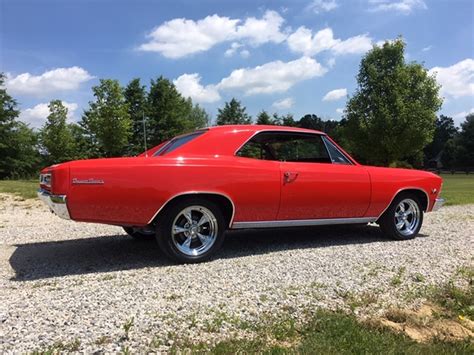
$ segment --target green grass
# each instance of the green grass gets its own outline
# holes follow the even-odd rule
[[[450,174],[440,174],[443,179],[443,185],[441,193],[441,196],[446,199],[446,205],[457,205],[470,204],[474,203],[474,174],[458,174],[454,175]]]
[[[0,180],[0,193],[10,193],[21,197],[25,199],[37,198],[37,190],[39,187],[39,180]]]
[[[454,175],[448,174],[442,174],[441,176],[444,181],[441,195],[447,200],[446,205],[458,205],[474,203],[474,174],[467,175],[463,174],[458,174]],[[0,180],[0,193],[12,193],[27,199],[36,197],[36,191],[39,185],[37,180]]]
[[[470,341],[448,342],[434,341],[427,343],[418,343],[405,336],[383,328],[361,323],[352,315],[348,315],[341,312],[334,312],[319,310],[308,323],[299,327],[293,323],[287,327],[282,327],[278,321],[260,330],[256,337],[252,339],[233,339],[220,342],[211,347],[205,343],[197,344],[188,343],[177,340],[170,353],[191,352],[220,354],[241,353],[267,353],[276,354],[291,353],[314,354],[436,354],[472,354],[474,347]]]

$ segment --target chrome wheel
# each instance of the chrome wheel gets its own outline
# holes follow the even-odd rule
[[[420,217],[421,213],[418,204],[413,200],[408,198],[401,201],[397,206],[395,210],[395,224],[396,228],[400,234],[407,237],[413,235],[417,229],[420,222]]]
[[[205,207],[197,205],[187,207],[178,213],[172,224],[172,242],[179,251],[188,256],[199,256],[207,252],[214,244],[218,235],[218,224],[216,218],[212,212]]]

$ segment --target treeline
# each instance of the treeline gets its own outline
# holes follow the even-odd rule
[[[215,123],[219,125],[232,124],[261,124],[294,126],[324,131],[336,140],[362,163],[385,166],[446,168],[453,169],[472,169],[474,165],[474,114],[468,115],[458,131],[452,118],[444,116],[436,116],[442,103],[437,82],[421,64],[414,62],[406,63],[404,59],[405,42],[399,39],[373,48],[362,58],[357,78],[358,86],[353,96],[348,99],[342,121],[325,120],[314,114],[307,114],[296,121],[291,113],[286,115],[270,114],[263,110],[253,120],[239,100],[233,98],[218,110]],[[145,119],[147,133],[146,144],[149,148],[177,135],[210,125],[210,117],[204,109],[181,95],[171,81],[161,76],[151,81],[148,88],[138,79],[133,79],[123,88],[117,80],[104,79],[92,88],[93,98],[77,123],[67,123],[67,108],[59,99],[49,102],[49,114],[44,125],[38,130],[34,130],[18,119],[19,112],[16,100],[9,95],[4,85],[4,75],[0,73],[0,179],[36,176],[39,168],[52,164],[75,159],[122,156],[133,156],[144,151],[144,136],[143,123]]]

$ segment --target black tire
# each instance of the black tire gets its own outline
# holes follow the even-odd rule
[[[224,241],[224,234],[226,227],[225,219],[218,205],[204,198],[196,197],[191,197],[177,201],[165,209],[159,217],[157,223],[156,238],[161,250],[171,259],[179,263],[199,263],[207,260],[220,249]],[[190,231],[173,233],[174,224],[181,224],[185,222],[189,224],[187,218],[183,220],[184,216],[182,213],[186,209],[192,209],[191,215],[193,222],[197,222],[200,217],[199,213],[202,213],[201,218],[205,213],[212,221],[200,227],[195,226],[197,235],[211,235],[211,229],[215,232],[206,247],[199,236],[194,235],[190,235]],[[196,252],[196,255],[190,255],[183,251],[185,242],[181,244],[178,242],[191,238],[191,243],[189,247],[195,246],[195,251],[202,247],[202,252]],[[183,229],[185,228],[177,227]]]
[[[154,230],[153,233],[152,233],[148,231],[145,232],[145,231],[139,228],[129,227],[123,227],[124,231],[130,236],[134,239],[138,241],[150,241],[154,239],[155,235]]]
[[[395,197],[391,204],[377,222],[385,235],[393,239],[400,240],[407,240],[415,238],[421,228],[423,221],[423,207],[418,197],[412,193],[407,192],[405,193],[401,193]],[[400,218],[400,211],[397,211],[402,201],[404,201],[404,209],[408,211],[411,206],[416,212],[416,216],[410,217],[410,214]],[[397,226],[397,220],[401,225],[402,221],[404,217],[408,224],[413,224],[413,228],[409,228],[405,225],[403,225],[401,231]],[[416,217],[417,223],[413,222]],[[409,208],[405,209],[407,205]]]

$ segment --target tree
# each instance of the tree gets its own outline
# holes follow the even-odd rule
[[[50,112],[47,118],[47,120],[40,132],[40,141],[42,146],[47,152],[47,159],[48,164],[58,163],[75,159],[76,155],[76,149],[74,140],[70,129],[66,122],[68,110],[63,104],[61,100],[53,100],[48,105]]]
[[[456,151],[456,162],[459,167],[468,168],[474,168],[474,113],[467,116],[465,121],[461,125],[461,130],[458,137],[456,141],[457,148]]]
[[[400,161],[419,158],[423,148],[432,140],[435,127],[436,113],[441,108],[442,100],[439,96],[439,87],[434,77],[429,75],[426,69],[420,64],[413,62],[406,64],[404,57],[405,44],[401,38],[391,42],[387,42],[381,47],[375,46],[362,59],[357,77],[358,87],[355,94],[348,102],[346,110],[347,123],[344,132],[350,145],[350,149],[361,161],[378,165],[384,165],[395,164]]]
[[[125,100],[122,88],[117,80],[107,79],[101,79],[98,86],[93,87],[95,101],[89,103],[90,108],[84,114],[82,118],[81,125],[85,130],[86,135],[93,149],[91,156],[103,156],[107,157],[120,156],[126,153],[129,138],[131,134],[131,128],[132,124],[128,110],[128,106]]]
[[[135,78],[129,82],[124,91],[125,102],[128,104],[128,113],[132,122],[131,135],[129,142],[128,153],[131,155],[135,155],[144,151],[144,131],[143,127],[145,114],[147,110],[147,100],[145,88],[140,82],[140,78]]]
[[[436,159],[444,149],[446,144],[449,140],[454,138],[457,132],[457,129],[454,124],[454,120],[450,117],[440,115],[436,120],[433,141],[426,146],[424,150],[426,160]]]
[[[226,102],[224,108],[219,108],[217,118],[217,125],[247,124],[251,124],[251,119],[246,112],[246,107],[242,106],[241,102],[232,97],[231,102]]]
[[[177,90],[174,84],[161,76],[156,80],[152,80],[150,89],[147,100],[148,104],[147,134],[150,146],[154,146],[177,135],[195,130],[194,124],[190,119],[190,114],[192,107],[191,103],[183,97]]]
[[[188,119],[189,119],[192,128],[195,129],[203,128],[208,126],[209,124],[210,119],[209,115],[204,108],[202,108],[199,104],[195,104],[193,105],[191,100],[189,97],[188,102],[188,104],[192,107],[189,113]]]
[[[287,114],[281,117],[281,124],[284,126],[297,127],[298,125],[294,118],[292,114]]]
[[[0,73],[0,179],[9,178],[29,177],[33,175],[38,167],[39,158],[39,154],[37,150],[37,135],[25,124],[17,120],[19,113],[16,100],[11,97],[4,86],[4,81],[5,77],[3,73]]]
[[[273,125],[275,124],[273,120],[272,120],[270,116],[266,111],[262,110],[257,116],[257,119],[256,124],[259,125]]]

